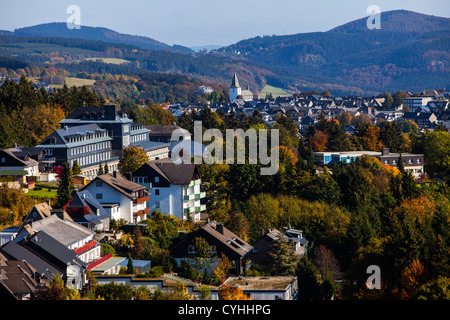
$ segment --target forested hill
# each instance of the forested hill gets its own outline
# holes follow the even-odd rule
[[[282,36],[268,36],[252,38],[218,50],[228,56],[243,56],[250,61],[263,64],[267,67],[277,66],[298,74],[300,79],[321,84],[329,82],[346,86],[358,87],[364,90],[375,90],[392,89],[415,90],[419,87],[449,87],[450,58],[447,51],[450,46],[450,19],[431,16],[403,10],[381,12],[381,29],[369,30],[366,25],[367,17],[337,27],[327,32],[305,33]]]
[[[79,29],[68,29],[66,23],[54,22],[16,29],[14,31],[14,35],[27,36],[75,38],[89,40],[93,40],[114,43],[119,43],[133,45],[143,49],[156,50],[171,50],[183,52],[191,52],[192,50],[186,47],[178,45],[171,46],[156,40],[149,37],[139,36],[120,33],[106,28],[98,27],[81,26]]]
[[[64,23],[54,23],[18,29],[13,33],[0,31],[0,68],[15,69],[35,66],[60,68],[70,72],[65,77],[73,77],[80,73],[89,73],[91,81],[96,73],[124,74],[129,75],[148,71],[184,75],[201,82],[228,87],[234,73],[238,74],[241,86],[250,86],[251,91],[260,92],[266,84],[293,92],[315,90],[320,92],[328,90],[335,95],[374,95],[387,91],[391,92],[404,91],[415,92],[427,89],[450,89],[450,77],[450,19],[431,16],[403,10],[381,12],[381,30],[368,30],[366,24],[368,17],[353,21],[325,32],[305,33],[282,36],[263,36],[241,41],[233,45],[209,52],[198,53],[175,46],[169,46],[149,38],[125,35],[103,28],[84,27],[70,31]],[[106,63],[112,58],[121,60],[119,64]],[[151,96],[156,101],[163,98],[159,94]],[[153,49],[142,49],[144,44]],[[76,33],[78,38],[70,38]]]

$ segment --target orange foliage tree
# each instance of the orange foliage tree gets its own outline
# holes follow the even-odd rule
[[[244,293],[242,289],[237,287],[233,287],[229,285],[222,285],[219,290],[219,295],[220,299],[225,300],[251,300],[251,297],[250,297],[245,294]]]

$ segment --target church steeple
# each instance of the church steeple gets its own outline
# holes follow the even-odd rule
[[[232,80],[231,87],[232,88],[237,88],[241,87],[239,85],[239,83],[236,73],[234,73],[234,76]]]

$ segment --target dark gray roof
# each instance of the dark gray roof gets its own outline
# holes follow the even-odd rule
[[[40,249],[39,252],[45,251],[49,254],[55,259],[65,265],[74,264],[86,267],[86,263],[79,259],[74,251],[69,249],[64,245],[43,231],[39,231],[39,232],[31,236],[31,238],[23,241],[23,245],[26,249],[31,250],[38,248]]]
[[[36,255],[25,249],[25,248],[13,241],[10,241],[1,248],[1,251],[16,260],[22,260],[26,261],[34,268],[35,268],[37,273],[41,275],[45,276],[49,278],[52,278],[54,274],[61,273],[57,269]]]
[[[75,190],[72,194],[72,201],[69,203],[68,208],[80,208],[87,207],[91,213],[81,217],[72,217],[75,222],[86,221],[96,224],[102,223],[100,219],[104,219],[109,216],[105,209],[102,206],[92,195],[88,190],[84,190],[80,191]],[[96,214],[98,209],[99,215]]]
[[[191,181],[200,178],[200,176],[196,164],[179,163],[175,163],[169,159],[161,159],[149,162],[146,165],[152,168],[162,176],[167,179],[170,183],[180,185],[189,185]]]

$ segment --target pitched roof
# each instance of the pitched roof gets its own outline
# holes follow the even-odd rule
[[[87,189],[87,187],[96,181],[100,180],[104,182],[108,185],[131,199],[135,199],[132,193],[138,190],[144,189],[144,192],[147,192],[144,186],[133,182],[125,178],[124,176],[117,172],[113,173],[110,173],[98,176],[95,178],[82,189],[83,190]]]
[[[33,293],[37,284],[32,275],[36,270],[30,264],[25,261],[17,260],[6,260],[5,262],[6,266],[2,266],[0,270],[0,283],[2,283],[14,294],[24,294]]]
[[[69,203],[68,208],[80,208],[87,207],[90,214],[87,214],[82,217],[73,217],[77,222],[84,221],[88,221],[95,224],[99,224],[102,223],[100,219],[104,219],[109,216],[105,209],[102,206],[92,195],[88,190],[84,190],[80,191],[75,190],[72,194],[72,201]],[[97,209],[99,213],[97,216]]]
[[[231,87],[240,87],[239,84],[239,82],[236,74],[235,72],[232,80]]]
[[[201,229],[206,232],[232,250],[239,255],[243,256],[252,250],[254,246],[252,246],[239,237],[234,233],[226,228],[222,224],[215,221],[211,221],[204,225]],[[185,239],[194,237],[197,234],[198,230],[194,231],[187,235]],[[171,250],[176,247],[184,241],[176,241],[175,239],[175,243],[171,246]],[[177,240],[181,240],[180,238]]]
[[[73,243],[84,239],[96,233],[72,221],[64,220],[60,219],[56,214],[51,215],[51,216],[44,219],[38,220],[24,226],[22,227],[30,234],[34,234],[43,231],[50,236],[64,245],[67,246]]]
[[[39,232],[33,235],[28,239],[21,242],[22,246],[28,250],[33,252],[40,252],[44,251],[60,262],[64,265],[75,264],[86,267],[86,263],[79,259],[74,251],[69,249],[62,243],[43,231],[39,231]],[[36,251],[36,247],[40,250]]]
[[[33,212],[33,213],[35,212],[39,215],[41,219],[44,219],[50,216],[51,216],[51,212],[52,208],[47,202],[43,202],[43,203],[36,204],[30,211],[30,213]]]
[[[6,149],[0,150],[6,153],[10,156],[17,161],[18,161],[25,166],[33,166],[39,163],[36,160],[32,159],[29,153],[21,150],[17,148],[8,148],[10,149]]]
[[[16,260],[27,261],[41,276],[45,276],[49,278],[52,278],[54,274],[61,273],[57,269],[46,261],[45,261],[40,257],[13,241],[11,241],[6,244],[0,249],[7,257],[11,257]]]
[[[175,163],[169,159],[157,159],[159,160],[152,161],[145,164],[153,169],[172,184],[183,185],[188,185],[192,180],[196,180],[199,176],[200,177],[197,166],[195,164],[179,163]]]

